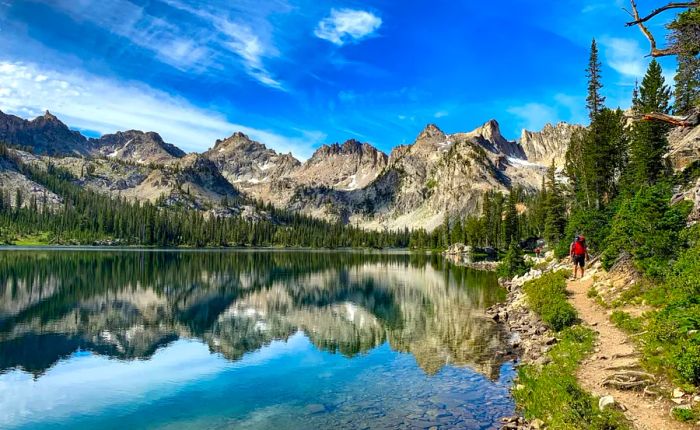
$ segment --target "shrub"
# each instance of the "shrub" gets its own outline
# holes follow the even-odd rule
[[[577,315],[575,310],[571,304],[567,301],[566,290],[566,271],[559,271],[545,274],[538,278],[524,283],[524,290],[526,294],[529,305],[542,319],[546,324],[556,331],[560,331],[565,328],[571,326],[576,321]]]
[[[649,276],[658,278],[665,274],[668,267],[668,263],[685,246],[680,233],[686,225],[686,219],[692,206],[691,202],[684,202],[674,205],[669,204],[672,193],[671,186],[662,182],[653,186],[647,186],[640,189],[633,197],[623,199],[613,220],[606,247],[601,258],[603,265],[606,269],[611,267],[624,250],[631,255],[637,267]]]
[[[618,327],[627,332],[634,333],[641,331],[642,325],[641,319],[631,317],[627,312],[617,310],[612,313],[611,318],[612,322]]]
[[[689,422],[695,420],[695,412],[691,409],[684,409],[676,407],[672,409],[672,414],[675,419],[682,422]]]
[[[675,358],[676,367],[680,374],[685,380],[697,385],[700,381],[700,345],[696,344],[692,344],[681,348],[681,352],[677,354]]]
[[[524,274],[528,271],[528,266],[525,261],[523,256],[522,251],[518,245],[512,242],[508,250],[500,264],[497,272],[499,277],[511,278],[515,276],[520,276]]]
[[[659,308],[649,320],[647,333],[644,338],[646,358],[650,365],[658,370],[668,372],[671,377],[685,383],[700,384],[700,236],[699,226],[687,230],[688,238],[691,248],[681,253],[677,261],[671,268],[665,282],[646,294],[648,301]]]

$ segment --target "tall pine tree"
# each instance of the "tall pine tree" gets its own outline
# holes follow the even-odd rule
[[[700,9],[695,8],[682,13],[668,26],[671,31],[670,38],[672,44],[677,50],[677,71],[675,76],[674,113],[681,115],[688,114],[693,107],[700,107]]]
[[[589,62],[586,72],[588,79],[588,84],[587,107],[589,112],[589,116],[592,122],[604,106],[605,98],[599,93],[602,88],[601,71],[601,64],[598,57],[598,50],[596,42],[594,38],[592,41]]]
[[[651,184],[663,173],[664,169],[663,155],[666,153],[668,144],[666,137],[669,128],[667,124],[654,121],[637,121],[633,126],[631,132],[629,169],[628,167],[630,186],[634,189],[644,184]],[[633,100],[632,108],[636,114],[642,114],[654,112],[665,113],[670,112],[670,89],[665,83],[661,66],[654,58],[650,63],[639,89],[638,95]]]
[[[556,179],[556,170],[553,162],[549,168],[547,174],[546,187],[545,216],[544,239],[553,247],[562,237],[566,223],[566,206],[561,188]]]

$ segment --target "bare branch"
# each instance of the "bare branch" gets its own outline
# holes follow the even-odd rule
[[[650,52],[647,56],[660,57],[673,55],[677,55],[679,52],[679,48],[665,48],[661,49],[657,48],[657,44],[655,39],[652,34],[643,23],[645,21],[651,17],[651,16],[642,19],[639,14],[635,0],[630,0],[632,9],[632,15],[634,19],[633,24],[638,26],[650,43]],[[697,1],[690,3],[694,7],[700,5]],[[656,14],[661,13],[655,11]]]
[[[649,20],[655,16],[665,11],[670,9],[681,8],[687,8],[700,7],[700,1],[694,1],[690,2],[673,2],[661,7],[654,10],[648,15],[642,18],[637,18],[633,21],[626,23],[626,26],[630,27],[645,22]]]
[[[678,127],[691,127],[697,125],[693,118],[687,117],[682,117],[674,116],[658,113],[653,112],[641,115],[641,119],[645,121],[651,121],[662,122]]]

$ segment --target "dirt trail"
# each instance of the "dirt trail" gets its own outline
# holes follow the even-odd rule
[[[645,394],[640,390],[619,390],[602,384],[606,379],[622,369],[639,369],[639,356],[633,343],[627,335],[610,322],[607,310],[596,304],[594,300],[587,297],[587,293],[593,282],[587,275],[583,280],[569,281],[567,287],[570,294],[570,300],[578,312],[581,319],[585,324],[598,333],[598,338],[595,351],[579,368],[577,375],[580,384],[595,396],[612,395],[617,403],[624,406],[627,410],[625,414],[632,422],[636,429],[649,430],[672,430],[691,429],[696,427],[682,424],[670,417],[669,412],[672,405],[667,401],[654,395]]]

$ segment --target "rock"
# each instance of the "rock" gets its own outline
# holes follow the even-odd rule
[[[531,428],[537,430],[543,428],[545,423],[540,419],[535,419],[530,422],[530,424]]]
[[[326,412],[326,407],[322,404],[310,404],[305,407],[307,413],[312,414],[318,414]]]
[[[609,395],[600,398],[598,406],[601,411],[605,410],[608,407],[612,407],[616,405],[616,402],[613,396]]]
[[[684,396],[686,394],[679,388],[675,388],[673,391],[673,398],[680,398]]]

